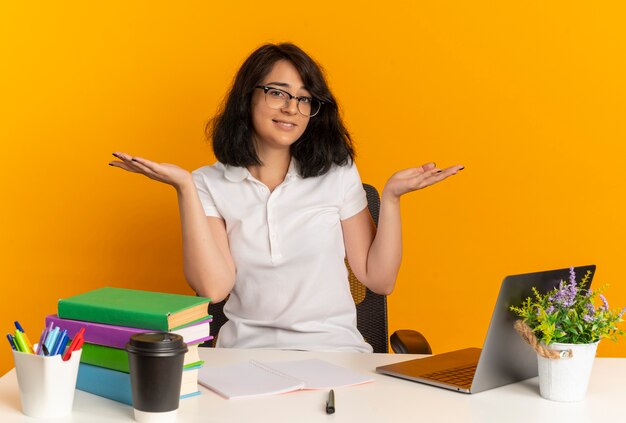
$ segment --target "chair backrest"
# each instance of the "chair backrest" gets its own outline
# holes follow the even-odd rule
[[[377,353],[388,353],[388,336],[387,315],[386,296],[373,293],[367,288],[355,277],[346,259],[349,276],[350,289],[356,306],[357,316],[357,327],[366,341],[373,347],[373,351]],[[223,309],[226,300],[216,303],[210,303],[209,312],[213,317],[210,330],[215,340],[222,325],[228,320],[224,314]],[[371,185],[363,184],[367,196],[368,208],[375,223],[378,223],[380,200],[377,190]],[[201,344],[206,347],[213,347],[215,341]]]

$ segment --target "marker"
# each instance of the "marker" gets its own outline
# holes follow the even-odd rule
[[[30,341],[23,328],[18,321],[14,321],[15,328],[22,332],[22,335],[26,344],[30,351],[30,352],[34,353],[34,350],[33,345]]]
[[[330,390],[327,403],[326,404],[326,412],[327,414],[331,414],[335,413],[335,401],[334,390]]]
[[[19,351],[30,354],[31,352],[28,347],[23,337],[23,335],[21,331],[16,329],[15,334],[15,343]]]
[[[13,338],[11,334],[7,333],[7,337],[8,341],[10,344],[12,349],[17,351],[18,350],[14,342]]]

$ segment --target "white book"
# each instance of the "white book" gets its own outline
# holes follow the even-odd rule
[[[188,350],[187,353],[185,353],[184,357],[184,361],[183,366],[188,365],[192,363],[196,363],[202,361],[202,360],[199,355],[199,344],[194,344],[196,345],[187,345]]]
[[[198,380],[200,384],[228,399],[261,396],[278,394],[305,389],[329,389],[355,385],[371,382],[374,380],[371,376],[362,374],[327,362],[319,359],[309,359],[305,360],[263,363],[256,360],[219,367],[204,367],[199,371]]]
[[[191,343],[195,344],[199,342],[199,340],[204,341],[210,339],[210,323],[212,319],[210,319],[188,326],[170,331],[174,333],[178,334],[183,337],[184,342],[188,344]]]

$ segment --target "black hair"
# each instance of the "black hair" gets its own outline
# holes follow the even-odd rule
[[[341,119],[336,101],[329,89],[320,66],[300,48],[290,43],[264,45],[255,50],[245,61],[237,73],[232,86],[219,112],[207,125],[206,130],[207,136],[211,139],[215,156],[223,164],[241,167],[262,165],[254,146],[251,107],[251,102],[253,91],[271,71],[275,63],[281,60],[286,60],[292,63],[300,74],[305,87],[313,97],[323,102],[319,113],[309,120],[307,127],[301,137],[291,145],[291,155],[296,159],[298,172],[304,178],[322,175],[328,172],[333,164],[342,165],[352,163],[355,154],[350,136]]]

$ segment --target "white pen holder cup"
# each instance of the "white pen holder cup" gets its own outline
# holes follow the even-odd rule
[[[67,361],[63,361],[61,355],[49,356],[47,357],[15,351],[13,351],[13,355],[18,382],[23,413],[28,416],[36,418],[49,418],[65,416],[70,414],[72,409],[78,370],[82,349],[71,352],[71,358]]]

